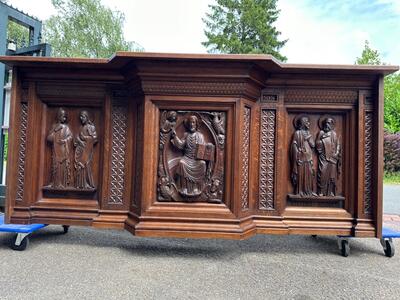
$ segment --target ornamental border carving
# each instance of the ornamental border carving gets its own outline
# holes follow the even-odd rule
[[[20,127],[19,134],[20,134],[19,139],[18,163],[17,183],[16,192],[16,201],[23,201],[24,191],[24,177],[25,173],[24,171],[26,151],[27,126],[28,118],[28,103],[21,103]]]
[[[229,82],[219,81],[215,82],[189,81],[174,81],[144,80],[142,83],[142,88],[145,93],[150,94],[154,93],[182,95],[246,95],[252,98],[257,99],[260,95],[259,88],[252,82],[241,81],[233,82]]]
[[[275,139],[276,110],[263,109],[261,110],[260,151],[260,168],[259,191],[259,209],[264,210],[269,210],[274,209],[274,175]]]
[[[357,102],[358,98],[358,92],[354,90],[350,90],[318,89],[289,89],[285,91],[284,101],[287,103],[314,103],[312,102],[321,103],[348,103],[353,104]]]
[[[365,139],[364,150],[365,155],[364,159],[365,163],[364,178],[364,214],[372,214],[372,192],[373,184],[372,180],[373,172],[373,112],[366,112],[365,117]]]
[[[249,163],[250,141],[250,133],[251,113],[251,109],[248,107],[244,107],[243,114],[243,124],[241,132],[242,141],[241,150],[241,176],[240,189],[241,205],[243,211],[249,208]]]
[[[122,204],[123,200],[125,184],[125,158],[127,143],[127,108],[124,106],[118,106],[112,105],[112,112],[111,116],[112,120],[112,135],[111,158],[110,183],[110,193],[109,197],[108,204]]]

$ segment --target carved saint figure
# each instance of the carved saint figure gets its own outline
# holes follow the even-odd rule
[[[322,129],[319,133],[316,140],[316,147],[318,154],[317,192],[319,196],[336,196],[336,183],[337,177],[340,173],[340,167],[341,147],[339,139],[334,129],[335,122],[332,117],[326,117],[322,120],[321,129]]]
[[[57,123],[54,124],[47,137],[47,141],[52,145],[52,153],[51,182],[49,186],[53,188],[65,188],[69,186],[70,182],[71,173],[70,158],[70,152],[72,137],[73,137],[70,129],[67,123],[67,113],[63,108],[59,108],[57,115]]]
[[[91,189],[95,188],[94,183],[92,171],[93,150],[94,146],[97,142],[97,136],[96,129],[92,121],[90,121],[88,112],[84,110],[85,111],[81,111],[79,117],[82,125],[79,133],[76,137],[74,141],[75,151],[74,166],[76,171],[76,180],[75,187],[81,189]]]
[[[313,164],[313,159],[312,155],[315,144],[314,140],[310,132],[310,121],[308,116],[304,115],[301,115],[295,119],[296,132],[293,134],[290,151],[290,155],[292,164],[291,175],[292,182],[294,186],[294,193],[303,197],[316,196],[313,190],[313,179],[314,175]]]
[[[182,158],[179,161],[176,173],[178,178],[178,190],[180,194],[186,197],[192,197],[199,196],[202,192],[205,184],[206,166],[206,161],[201,159],[197,159],[197,151],[198,145],[205,145],[205,140],[203,134],[198,131],[199,122],[197,116],[192,115],[185,120],[184,123],[186,130],[182,139],[177,136],[174,128],[171,133],[171,143],[177,148],[183,150],[184,154]]]

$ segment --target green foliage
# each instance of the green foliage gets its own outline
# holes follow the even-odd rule
[[[400,172],[394,173],[385,172],[383,180],[384,184],[400,184]]]
[[[380,55],[378,51],[377,50],[373,50],[369,45],[369,41],[366,40],[365,43],[364,48],[362,52],[361,57],[357,57],[355,64],[362,65],[362,64],[373,65],[379,65],[383,64],[381,61]]]
[[[390,75],[385,78],[384,93],[385,102],[384,109],[384,119],[385,127],[388,131],[393,133],[400,132],[400,73]]]
[[[384,125],[386,130],[392,133],[400,132],[400,74],[396,73],[385,77],[384,86],[384,97],[385,101],[384,110]],[[363,50],[361,56],[356,59],[356,64],[383,65],[385,64],[381,60],[380,55],[378,51],[371,48],[368,41],[365,41],[364,49]]]
[[[8,21],[7,32],[7,39],[14,42],[18,47],[28,46],[29,44],[29,29],[11,20]]]
[[[100,0],[51,0],[58,13],[45,21],[44,34],[46,41],[52,45],[53,53],[54,56],[72,57],[88,57],[95,58],[108,57],[117,51],[142,51],[141,47],[133,42],[124,41],[123,30],[124,14],[118,11],[114,11],[102,5]]]
[[[225,53],[247,53],[270,54],[283,61],[287,58],[279,53],[279,49],[285,45],[286,40],[282,41],[278,40],[280,33],[273,24],[278,19],[279,11],[276,6],[277,0],[216,0],[216,5],[209,5],[211,12],[206,14],[207,18],[202,19],[208,29],[204,31],[208,41],[201,43],[205,46],[209,48],[208,52]]]

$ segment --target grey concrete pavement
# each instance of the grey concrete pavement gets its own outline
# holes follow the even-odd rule
[[[134,237],[125,231],[103,230],[81,227],[72,227],[67,235],[61,235],[61,226],[50,226],[33,234],[29,248],[22,252],[12,251],[8,247],[12,234],[0,234],[0,299],[400,299],[400,253],[392,258],[385,257],[377,239],[351,239],[351,254],[347,259],[338,254],[336,237],[284,236],[257,236],[244,241],[142,238]],[[400,243],[396,240],[395,245],[400,251]]]
[[[392,258],[385,257],[379,241],[375,239],[350,239],[351,253],[348,258],[340,257],[336,237],[284,236],[257,236],[245,241],[173,239],[151,239],[134,237],[125,231],[104,230],[82,227],[72,227],[67,235],[62,235],[62,226],[50,226],[33,234],[27,250],[22,252],[13,251],[8,248],[14,234],[0,234],[0,299],[188,299],[400,299],[400,241],[395,240],[397,254]],[[400,214],[400,186],[390,186],[384,185],[384,213]],[[400,230],[399,216],[386,216],[385,220],[390,227]]]
[[[383,189],[384,195],[384,213],[395,214],[400,214],[400,185],[387,185],[385,184]]]

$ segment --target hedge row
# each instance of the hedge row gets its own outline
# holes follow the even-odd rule
[[[384,138],[384,168],[386,172],[392,173],[396,172],[400,172],[400,133],[395,133],[393,134],[385,131]]]

